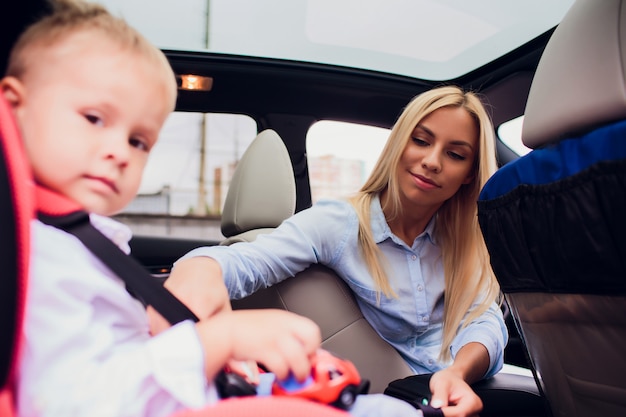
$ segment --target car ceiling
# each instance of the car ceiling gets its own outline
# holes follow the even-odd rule
[[[325,119],[367,123],[382,127],[391,127],[401,110],[412,97],[427,89],[442,83],[451,83],[480,92],[489,104],[495,125],[522,115],[532,76],[544,47],[551,34],[550,30],[502,57],[458,78],[444,81],[432,81],[380,72],[286,60],[277,60],[222,54],[165,50],[177,74],[192,73],[213,77],[214,87],[210,92],[195,92],[181,91],[178,102],[178,110],[213,112],[237,112],[249,114],[258,122],[259,129],[280,127],[283,132],[296,120],[302,120],[301,126],[308,126],[315,121]],[[2,68],[6,65],[8,50],[23,27],[40,15],[46,0],[26,0],[15,4],[15,11],[10,14],[3,14],[3,26],[8,34],[2,37]],[[498,150],[500,163],[505,163],[516,156],[512,151],[500,144]],[[291,144],[292,150],[299,150],[305,144]]]

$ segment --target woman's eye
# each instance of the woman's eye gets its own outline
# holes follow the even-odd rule
[[[140,139],[136,138],[130,138],[129,140],[129,144],[133,147],[143,151],[147,151],[150,149],[149,148],[148,144],[144,141]]]
[[[85,117],[91,124],[99,126],[103,126],[104,123],[103,120],[99,117],[95,115],[90,114],[86,114]]]
[[[428,146],[428,142],[417,137],[412,137],[413,141],[419,146]]]
[[[466,157],[457,153],[453,152],[450,152],[448,153],[451,158],[457,160],[462,161],[466,159]]]

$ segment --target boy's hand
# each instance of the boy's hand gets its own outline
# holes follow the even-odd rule
[[[248,361],[230,360],[227,365],[228,370],[237,374],[238,374],[246,379],[246,381],[254,385],[258,385],[260,380],[260,374],[259,370],[258,365],[255,361]]]
[[[207,377],[211,379],[230,361],[253,361],[262,364],[279,379],[287,378],[291,372],[298,380],[304,380],[311,372],[311,359],[321,344],[321,333],[319,327],[311,320],[283,310],[242,310],[233,312],[227,290],[223,280],[221,269],[215,260],[205,257],[196,257],[178,261],[165,283],[165,287],[190,308],[202,320],[196,326],[205,351]],[[168,327],[167,322],[154,311],[149,312],[152,334]]]
[[[205,351],[207,377],[212,378],[229,360],[252,361],[262,364],[279,379],[286,379],[291,373],[302,382],[311,372],[311,360],[321,343],[321,333],[319,327],[311,320],[283,310],[265,309],[261,310],[241,310],[221,313],[201,322],[196,326]]]

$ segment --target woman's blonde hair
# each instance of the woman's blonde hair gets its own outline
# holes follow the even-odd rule
[[[384,191],[388,194],[383,211],[392,218],[402,215],[397,172],[399,161],[416,125],[429,114],[443,107],[463,107],[475,120],[479,130],[478,149],[474,163],[473,180],[463,186],[439,208],[435,218],[434,236],[441,248],[445,280],[443,337],[440,358],[447,362],[450,358],[450,346],[458,330],[482,314],[499,297],[499,287],[489,263],[489,257],[477,219],[477,201],[480,190],[496,169],[494,133],[490,117],[478,96],[454,86],[445,86],[430,90],[417,96],[407,105],[394,126],[387,142],[369,178],[357,194],[350,199],[359,217],[359,243],[367,265],[379,290],[387,296],[396,296],[385,272],[385,261],[372,236],[370,214],[370,206],[373,198]]]
[[[21,78],[31,65],[39,63],[38,52],[43,48],[51,47],[63,40],[68,36],[81,31],[88,31],[103,34],[105,38],[153,63],[156,71],[161,71],[175,99],[177,88],[176,78],[168,61],[163,52],[152,44],[143,36],[123,19],[110,14],[105,7],[96,3],[80,0],[49,0],[51,12],[27,27],[17,40],[11,51],[5,75]]]

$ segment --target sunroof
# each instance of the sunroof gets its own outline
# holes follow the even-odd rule
[[[122,15],[157,45],[167,49],[199,50],[249,56],[257,56],[322,63],[380,71],[430,80],[445,80],[458,77],[493,60],[556,26],[574,0],[526,0],[512,1],[490,0],[166,0],[99,0],[114,12]]]

